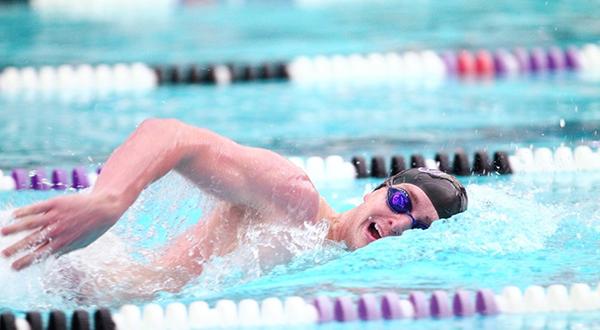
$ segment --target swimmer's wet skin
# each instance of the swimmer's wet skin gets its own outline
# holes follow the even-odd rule
[[[202,272],[204,262],[213,256],[222,256],[232,251],[237,245],[237,232],[249,227],[247,219],[252,218],[265,223],[286,221],[286,225],[301,227],[304,222],[328,221],[329,225],[328,239],[345,242],[349,249],[359,248],[383,237],[400,235],[406,230],[429,227],[433,221],[465,211],[467,207],[467,197],[464,187],[453,177],[442,172],[423,168],[406,170],[390,178],[364,197],[364,202],[352,209],[341,213],[335,212],[319,194],[305,172],[283,157],[268,150],[244,146],[208,130],[191,126],[173,119],[150,119],[143,122],[129,138],[109,157],[91,193],[62,196],[18,209],[14,212],[15,222],[0,229],[4,236],[32,229],[31,234],[2,251],[4,257],[12,257],[20,253],[25,254],[11,264],[14,269],[22,269],[51,254],[63,254],[89,245],[113,226],[138,197],[142,190],[172,170],[177,172],[220,201],[217,207],[167,246],[153,265],[168,272],[155,273],[141,272],[135,274],[145,280],[163,281],[169,276],[169,283],[179,283],[176,287],[164,288],[174,291]],[[128,275],[137,265],[132,262]]]

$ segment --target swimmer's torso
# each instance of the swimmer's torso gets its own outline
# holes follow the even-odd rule
[[[274,208],[267,208],[260,211],[249,207],[238,206],[222,201],[217,202],[216,206],[193,227],[180,237],[169,247],[164,256],[165,264],[170,265],[177,265],[187,261],[189,269],[198,275],[202,272],[203,264],[211,258],[225,256],[239,248],[252,247],[253,251],[265,266],[269,268],[277,264],[288,262],[292,256],[287,245],[290,239],[291,231],[300,231],[305,222],[315,223],[322,219],[323,215],[331,210],[325,201],[321,199],[319,209],[310,219],[291,218],[290,213],[279,211]]]

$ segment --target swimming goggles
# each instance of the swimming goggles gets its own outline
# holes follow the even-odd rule
[[[388,188],[387,195],[387,204],[390,209],[395,213],[408,215],[412,221],[411,225],[411,229],[427,229],[429,226],[420,221],[416,220],[411,213],[412,209],[412,203],[409,195],[407,191],[401,188],[396,188],[388,184],[387,187]]]

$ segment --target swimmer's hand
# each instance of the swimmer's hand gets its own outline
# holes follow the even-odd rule
[[[11,224],[1,228],[0,233],[5,236],[29,230],[33,230],[30,234],[21,240],[3,250],[2,254],[6,257],[10,257],[22,252],[26,254],[13,262],[12,267],[16,270],[20,270],[53,254],[62,254],[85,247],[94,241],[107,231],[120,217],[127,208],[121,206],[117,198],[105,195],[91,193],[62,196],[21,208],[14,211],[13,215],[15,219]]]

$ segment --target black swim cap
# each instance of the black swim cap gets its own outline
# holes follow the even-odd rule
[[[405,170],[393,176],[388,178],[374,190],[384,187],[389,183],[393,185],[407,183],[415,185],[422,189],[429,198],[437,212],[440,219],[448,218],[467,209],[468,201],[466,190],[462,184],[453,176],[436,169],[430,169],[421,167]]]

